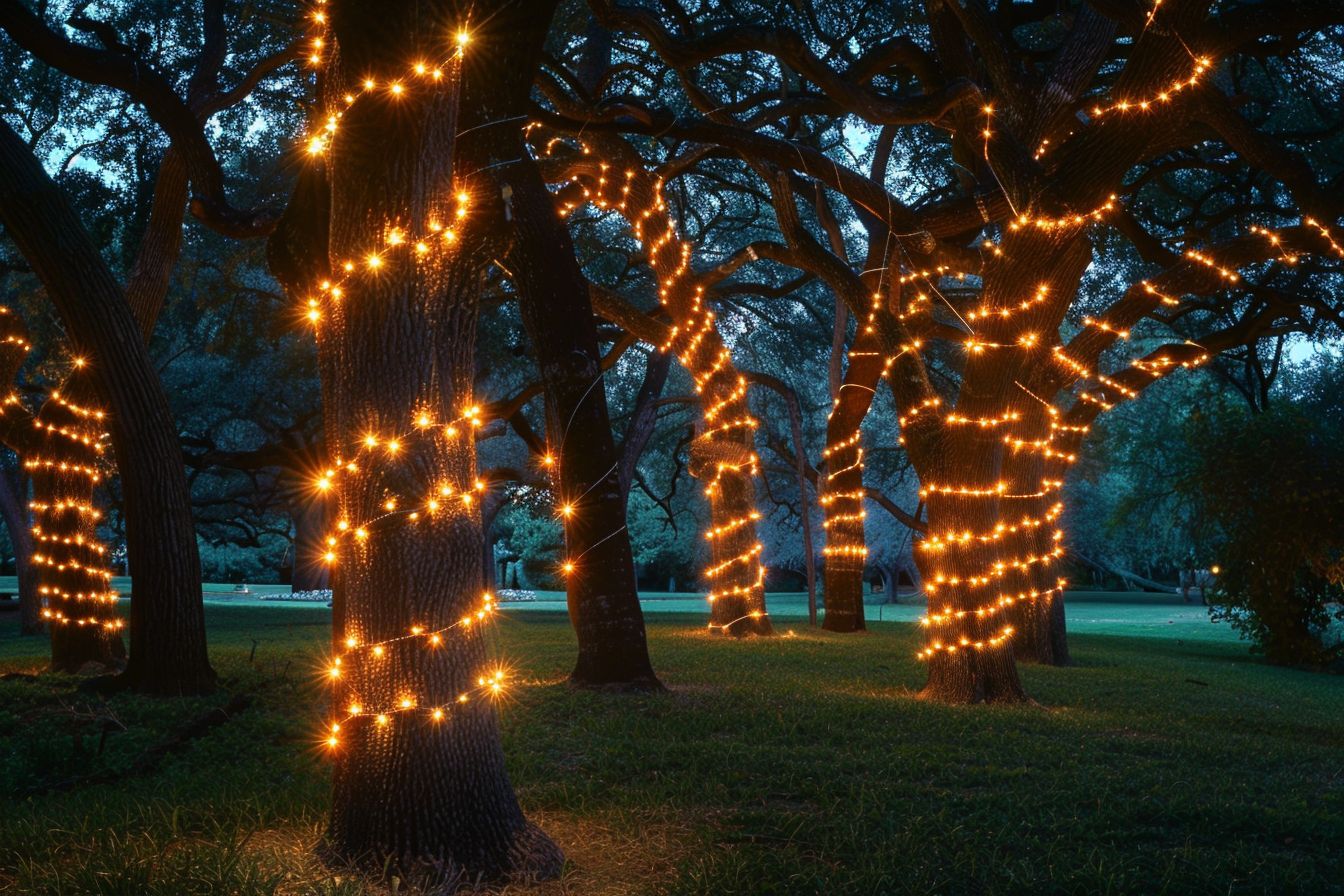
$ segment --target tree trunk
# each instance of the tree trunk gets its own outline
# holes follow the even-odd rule
[[[510,169],[503,179],[512,190],[515,243],[512,254],[521,315],[545,385],[549,446],[558,463],[553,468],[554,486],[566,538],[566,586],[569,617],[578,638],[578,658],[569,680],[577,686],[661,689],[650,662],[626,518],[625,492],[621,480],[621,458],[613,440],[587,283],[578,266],[568,231],[555,214],[554,200],[517,135],[500,148],[527,160]]]
[[[826,446],[823,451],[824,467],[820,500],[824,513],[823,525],[826,535],[824,585],[826,615],[822,626],[828,631],[851,632],[866,630],[863,607],[864,575],[868,554],[865,531],[865,489],[863,481],[863,454],[861,426],[870,408],[879,381],[888,368],[891,351],[883,351],[883,339],[891,322],[880,291],[875,292],[868,319],[861,322],[848,355],[849,363],[827,420]],[[888,285],[893,298],[899,296],[899,283]]]
[[[6,470],[0,477],[0,510],[14,549],[20,611],[20,635],[35,635],[44,633],[41,599],[38,589],[37,571],[33,562],[34,547],[28,503],[29,479],[22,470]]]
[[[656,428],[658,420],[658,400],[662,395],[670,369],[671,356],[662,352],[653,352],[647,357],[645,373],[636,397],[634,410],[626,427],[620,449],[620,483],[624,502],[628,503],[629,494],[639,462]]]
[[[328,147],[330,254],[334,289],[310,283],[315,299],[327,445],[334,454],[326,481],[335,499],[336,588],[343,608],[330,742],[335,765],[327,849],[333,856],[385,874],[446,879],[556,875],[562,861],[557,847],[523,817],[506,773],[492,696],[498,683],[475,614],[482,612],[480,491],[476,478],[473,394],[475,328],[485,269],[499,253],[506,226],[501,166],[516,159],[493,157],[489,130],[521,126],[500,113],[524,103],[552,11],[551,2],[517,2],[472,21],[452,2],[376,5],[345,1],[328,4],[337,53],[327,59],[323,78],[343,115]],[[404,72],[401,61],[440,46],[440,34],[456,25],[473,28],[464,63],[456,55],[434,75]],[[359,91],[365,77],[375,77],[383,89]],[[361,92],[353,104],[339,101],[346,90]]]
[[[329,526],[325,503],[304,501],[302,496],[296,495],[290,509],[291,518],[295,531],[291,588],[293,592],[322,590],[330,587],[330,569],[322,560],[326,549],[324,541]]]
[[[1013,620],[1015,657],[1019,660],[1038,664],[1064,666],[1069,662],[1063,603],[1063,579],[1057,577],[1057,565],[1062,557],[1062,532],[1055,524],[1064,510],[1057,491],[1021,502],[1021,519],[1008,518],[1004,522],[1018,528],[1004,539],[1002,551],[1021,557],[1040,558],[1024,568],[1009,570],[1000,587],[1001,599],[1014,600],[1007,615]],[[1051,419],[1044,406],[1035,401],[1020,404],[1004,463],[1007,478],[1020,483],[1040,482],[1056,474],[1063,475],[1040,449],[1052,445]]]
[[[128,554],[136,558],[137,572],[131,609],[131,657],[119,683],[143,692],[166,694],[204,693],[214,688],[215,680],[206,652],[199,560],[181,451],[168,403],[126,299],[72,208],[11,128],[0,123],[0,218],[42,281],[77,350],[90,356],[90,377],[108,411],[112,441],[124,487]]]
[[[795,485],[798,494],[805,576],[807,589],[809,626],[816,627],[818,614],[815,549],[812,527],[811,503],[808,497],[808,487],[806,449],[804,442],[801,415],[796,393],[790,390],[784,394],[789,413],[791,438],[794,446],[793,452]]]
[[[1031,327],[1058,328],[1057,316],[1068,304],[1053,304],[1046,298],[1074,294],[1092,256],[1084,238],[1050,233],[1016,237],[1015,250],[986,263],[983,302],[987,309],[967,350],[955,411],[921,413],[905,432],[927,502],[929,525],[918,558],[929,606],[925,621],[930,637],[922,654],[929,662],[928,696],[951,703],[1025,701],[1015,664],[1015,642],[1025,618],[1033,651],[1052,654],[1058,638],[1052,631],[1053,608],[1038,599],[1057,590],[1047,577],[1062,554],[1061,534],[1052,523],[1062,477],[1055,449],[1054,409],[1043,407],[1043,399],[1022,386],[1044,362],[1039,353],[1050,351]]]
[[[489,493],[483,496],[481,504],[482,552],[482,579],[485,592],[494,593],[499,586],[496,576],[497,563],[495,553],[496,540],[493,534],[494,523],[499,513],[507,503],[507,496],[497,493]]]
[[[840,447],[829,439],[832,428],[828,423],[827,472],[823,474],[824,487],[820,499],[824,512],[823,524],[826,537],[824,555],[824,630],[847,633],[866,630],[863,596],[867,552],[864,528],[865,506],[861,447],[856,443]],[[857,437],[859,431],[856,425],[851,432]]]
[[[29,516],[17,506],[5,508],[10,528],[22,530],[27,569],[19,574],[34,581],[40,619],[50,624],[52,669],[75,674],[93,667],[100,671],[118,668],[125,653],[120,634],[124,623],[117,611],[117,595],[112,588],[106,548],[98,541],[97,528],[100,515],[93,503],[96,484],[101,480],[105,439],[105,414],[96,408],[83,362],[78,360],[62,389],[50,392],[36,417],[30,414],[16,391],[0,405],[0,440],[17,453],[33,484],[32,500],[25,505],[35,520],[30,529],[23,525]],[[21,320],[7,308],[0,308],[0,323],[5,328],[0,343],[0,375],[12,381],[31,347]],[[7,503],[18,504],[6,473]]]
[[[929,636],[921,655],[929,664],[929,676],[922,695],[948,703],[1018,702],[1027,700],[1016,670],[1013,643],[1014,629],[1002,587],[1004,570],[1015,560],[1015,546],[1002,544],[1000,526],[1017,517],[1017,507],[1029,506],[1038,482],[1025,483],[1009,477],[1005,472],[1003,430],[1016,411],[1016,401],[1001,385],[991,390],[982,384],[1001,382],[1000,360],[972,354],[967,359],[956,412],[944,415],[932,410],[908,432],[907,442],[921,435],[921,426],[940,432],[940,450],[932,467],[919,451],[912,455],[921,474],[921,495],[927,506],[928,532],[916,557],[929,607],[923,621]]]
[[[106,548],[96,534],[100,514],[93,505],[95,485],[101,477],[104,445],[104,413],[93,408],[93,390],[78,367],[59,392],[53,392],[45,401],[36,419],[37,437],[24,458],[33,481],[34,561],[39,567],[39,592],[46,604],[42,614],[51,627],[52,669],[75,674],[91,666],[101,669],[119,669],[125,652],[120,633],[125,624],[117,611],[117,594],[112,588]]]
[[[658,348],[675,355],[694,380],[702,417],[689,450],[689,473],[704,482],[710,509],[710,564],[704,572],[711,609],[710,629],[737,636],[773,633],[765,602],[765,568],[761,562],[763,548],[756,535],[755,482],[761,466],[753,446],[756,423],[747,403],[747,381],[737,370],[717,328],[714,314],[704,303],[704,288],[691,270],[692,246],[681,240],[658,181],[645,170],[644,164],[621,139],[600,142],[598,149],[612,154],[608,159],[574,167],[584,198],[600,209],[616,211],[630,223],[634,235],[643,245],[660,290],[658,297],[674,321],[667,343]]]
[[[1015,666],[1011,629],[1000,614],[981,615],[984,607],[994,605],[985,594],[996,584],[994,580],[983,581],[979,578],[998,561],[994,548],[974,540],[921,553],[921,574],[930,606],[924,621],[931,635],[922,656],[929,662],[929,676],[921,695],[947,703],[1018,702],[1026,700]],[[989,496],[930,495],[927,502],[930,532],[991,532],[997,520]]]

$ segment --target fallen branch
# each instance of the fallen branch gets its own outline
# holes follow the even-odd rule
[[[1099,570],[1116,576],[1127,583],[1140,585],[1148,589],[1165,593],[1176,594],[1180,593],[1178,588],[1172,585],[1161,583],[1119,568],[1102,560],[1090,558],[1074,550],[1069,552],[1086,564]]]

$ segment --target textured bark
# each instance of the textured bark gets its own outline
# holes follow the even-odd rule
[[[881,348],[881,335],[890,331],[890,320],[883,329],[874,325],[877,315],[890,316],[884,304],[882,251],[871,234],[865,268],[873,298],[866,318],[858,315],[855,339],[847,352],[845,346],[850,309],[843,294],[836,295],[828,378],[833,407],[827,419],[822,474],[818,477],[819,501],[823,511],[825,616],[822,627],[834,632],[853,632],[866,630],[863,597],[867,557],[861,425],[871,405],[880,378],[887,368]],[[848,260],[849,253],[825,192],[818,188],[814,205],[836,258]],[[887,151],[881,143],[878,154],[884,160]]]
[[[340,475],[335,478],[337,650],[346,651],[332,711],[345,719],[335,748],[332,809],[325,850],[379,873],[444,878],[554,876],[562,864],[558,848],[524,818],[505,771],[494,706],[477,684],[490,670],[479,625],[448,628],[439,647],[411,634],[413,626],[442,630],[482,607],[482,542],[472,426],[447,427],[472,404],[475,328],[485,268],[502,248],[507,204],[500,173],[492,127],[518,129],[500,113],[524,100],[553,8],[542,0],[498,5],[480,18],[451,2],[367,4],[346,0],[329,4],[336,46],[322,74],[330,98],[364,77],[402,75],[397,65],[416,56],[424,36],[469,22],[474,31],[462,78],[454,60],[437,88],[417,83],[399,100],[370,95],[346,109],[327,156],[328,178],[302,184],[288,214],[269,249],[273,268],[291,290],[326,296],[318,336],[326,441]],[[418,257],[389,249],[385,269],[351,276],[339,301],[289,277],[310,269],[307,261],[287,262],[291,237],[302,253],[329,240],[331,269],[388,247],[392,227],[430,238],[433,220],[455,223],[456,244]],[[405,433],[404,450],[360,448],[363,433]],[[389,498],[416,509],[416,516],[386,511]],[[329,235],[314,213],[329,198]],[[458,190],[470,197],[466,217],[456,216]],[[414,428],[420,414],[433,414],[436,426]],[[381,655],[357,646],[387,641]],[[432,706],[446,710],[441,722],[428,716]],[[354,701],[368,710],[344,718]],[[437,500],[444,485],[452,485],[452,498]],[[330,183],[327,197],[313,184]],[[396,710],[409,697],[414,708]],[[376,719],[388,707],[386,725]]]
[[[16,390],[0,406],[0,439],[17,454],[33,485],[32,500],[26,506],[35,522],[23,529],[30,568],[20,573],[35,593],[39,620],[51,626],[51,668],[73,674],[87,669],[114,670],[125,655],[120,633],[124,623],[117,611],[105,546],[98,540],[94,492],[102,473],[105,439],[103,414],[93,406],[92,389],[78,366],[60,389],[49,394],[37,415],[30,414]],[[0,375],[12,381],[30,349],[23,323],[8,308],[0,308]],[[22,526],[30,514],[7,510]]]
[[[835,430],[858,433],[857,424],[850,428],[847,420],[834,427],[828,420],[827,472],[823,473],[824,489],[820,498],[824,516],[823,525],[826,536],[823,573],[825,614],[823,620],[823,629],[835,632],[855,632],[865,630],[863,595],[865,566],[867,561],[864,526],[863,471],[857,444],[840,447],[842,440],[831,436]]]
[[[186,164],[179,151],[169,146],[162,157],[156,176],[151,206],[143,238],[126,282],[126,299],[134,317],[139,322],[144,339],[148,342],[167,295],[172,275],[180,254],[183,235],[183,220],[187,203],[189,182]]]
[[[34,549],[28,505],[29,480],[22,470],[6,470],[0,476],[0,514],[9,533],[15,554],[16,573],[20,606],[20,635],[36,635],[44,632],[41,599],[38,589],[37,573],[33,561]]]
[[[930,624],[932,654],[928,654],[929,675],[921,695],[947,703],[1007,703],[1027,700],[1016,669],[1011,638],[995,643],[1005,622],[1001,615],[983,617],[974,611],[987,603],[986,592],[995,583],[968,583],[964,577],[980,576],[999,559],[995,546],[973,542],[939,553],[924,552],[919,556],[920,572],[929,587],[929,614],[965,612],[966,616]],[[981,497],[931,496],[927,503],[930,532],[989,531],[997,524],[997,508]],[[957,583],[947,585],[937,580],[951,578]]]
[[[574,564],[566,579],[568,610],[578,641],[578,659],[569,679],[576,685],[660,689],[650,662],[626,518],[626,493],[621,481],[621,457],[613,440],[587,283],[578,266],[568,231],[554,213],[554,201],[531,159],[511,168],[504,180],[511,187],[515,243],[511,254],[521,313],[545,386],[549,443],[558,462],[552,474],[565,532],[567,562]],[[527,156],[521,138],[515,138],[498,153]]]
[[[124,488],[128,554],[135,560],[137,573],[131,610],[131,657],[119,683],[144,692],[167,694],[202,693],[213,689],[215,680],[206,652],[199,560],[180,445],[168,403],[127,300],[72,208],[11,128],[0,124],[0,218],[39,276],[63,320],[74,348],[91,359],[90,378],[109,415],[109,427]]]
[[[1049,557],[1022,570],[1013,570],[1005,579],[1004,593],[1017,599],[1008,616],[1013,619],[1015,656],[1018,660],[1038,664],[1064,666],[1069,663],[1063,600],[1063,579],[1058,577],[1062,531],[1051,521],[1023,529],[1009,544],[1008,550],[1018,556]],[[1038,450],[1009,448],[1004,468],[1014,482],[1039,481],[1064,474],[1064,470],[1053,467]],[[1054,444],[1045,407],[1033,401],[1020,405],[1020,417],[1012,437],[1042,444]],[[1056,492],[1023,502],[1022,515],[1034,520],[1058,520],[1063,510],[1060,493]]]
[[[889,369],[887,358],[897,350],[883,341],[893,326],[889,311],[875,302],[867,322],[861,322],[848,354],[849,361],[827,422],[821,496],[826,536],[824,580],[826,614],[822,625],[828,631],[849,632],[865,630],[863,595],[867,553],[864,524],[866,491],[863,481],[863,450],[860,427],[872,404],[881,377]]]
[[[1019,349],[1019,334],[1055,328],[1068,304],[1057,297],[1074,295],[1090,258],[1090,247],[1080,235],[1030,234],[1015,241],[1014,251],[985,265],[983,302],[987,308],[1015,308],[1040,287],[1056,301],[1041,301],[1016,315],[992,316],[980,322],[975,338],[987,347],[967,354],[954,415],[929,413],[916,418],[906,436],[922,446],[911,453],[925,489],[931,536],[971,532],[971,539],[927,542],[917,556],[929,601],[929,677],[924,693],[947,702],[1006,702],[1026,699],[1015,668],[1015,643],[1025,621],[1033,653],[1052,660],[1056,637],[1051,633],[1052,603],[1037,599],[1056,584],[1046,579],[1060,555],[1055,527],[1041,518],[1059,496],[1059,467],[1041,451],[1055,446],[1051,421],[1040,399],[1023,387],[1043,364],[1032,352]]]

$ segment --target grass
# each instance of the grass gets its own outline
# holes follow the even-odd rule
[[[703,634],[699,617],[650,614],[651,648],[669,694],[637,697],[574,692],[563,684],[575,648],[563,614],[534,610],[506,613],[494,639],[519,684],[501,714],[510,770],[524,807],[565,849],[570,862],[563,880],[525,892],[543,894],[1344,893],[1344,679],[1264,667],[1233,641],[1083,634],[1073,637],[1075,667],[1023,669],[1037,708],[943,707],[914,699],[923,671],[913,658],[918,634],[908,622],[880,622],[868,636],[830,636],[795,625],[797,637],[729,644]],[[325,814],[329,777],[314,743],[322,694],[313,674],[328,632],[325,608],[211,606],[207,610],[214,662],[229,692],[255,692],[256,703],[147,774],[125,774],[145,749],[229,695],[176,702],[119,696],[106,703],[77,692],[73,678],[0,680],[0,892],[31,894],[351,894],[385,892],[356,877],[322,868],[310,856]],[[8,634],[0,640],[0,672],[39,672],[44,642]],[[25,797],[23,791],[99,770],[112,781]]]

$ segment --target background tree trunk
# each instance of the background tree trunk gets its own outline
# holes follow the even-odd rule
[[[615,211],[630,223],[634,236],[642,244],[659,288],[659,299],[674,322],[666,342],[658,350],[673,353],[695,381],[701,418],[689,450],[689,472],[704,483],[710,509],[710,564],[704,572],[711,609],[710,628],[737,636],[773,633],[765,601],[765,571],[756,523],[760,516],[755,507],[755,482],[761,466],[753,445],[756,422],[747,403],[747,379],[738,372],[717,328],[713,312],[704,304],[705,293],[692,270],[692,246],[680,239],[659,184],[645,169],[644,163],[621,139],[601,140],[593,138],[599,161],[572,166],[584,200],[601,209]]]
[[[80,369],[75,370],[59,392],[53,392],[45,401],[37,416],[26,463],[33,480],[34,562],[38,567],[39,592],[46,604],[43,615],[51,627],[52,669],[76,674],[90,665],[104,669],[119,669],[125,652],[120,633],[125,624],[117,610],[117,594],[112,588],[107,548],[98,540],[97,528],[100,514],[93,505],[95,486],[101,478],[104,413],[94,410],[92,388]]]
[[[41,279],[77,350],[91,358],[90,377],[108,412],[110,430],[124,489],[128,554],[137,561],[131,613],[131,657],[119,683],[144,692],[166,694],[204,693],[214,688],[215,676],[207,658],[200,581],[200,566],[180,445],[167,401],[126,298],[63,195],[13,131],[0,122],[0,218]]]
[[[34,589],[39,619],[51,626],[51,668],[63,672],[118,670],[125,653],[120,634],[124,624],[117,610],[117,594],[113,591],[106,547],[101,544],[96,533],[100,514],[93,504],[96,486],[102,476],[105,418],[97,408],[82,364],[78,363],[61,388],[48,394],[37,416],[31,415],[16,391],[0,405],[0,439],[18,455],[33,484],[32,501],[22,504],[22,513],[6,511],[20,524],[27,522],[30,510],[35,524],[23,528],[30,567],[26,572]],[[0,308],[4,332],[0,344],[0,376],[13,381],[31,348],[22,321],[7,308]]]
[[[30,515],[28,509],[29,479],[21,469],[4,470],[0,478],[0,510],[14,550],[20,612],[20,635],[40,635],[45,631],[41,613],[42,609],[36,572],[32,559],[34,551]]]
[[[569,680],[579,686],[616,686],[639,689],[661,688],[649,660],[644,622],[638,598],[620,471],[621,457],[614,444],[588,287],[577,263],[569,233],[556,214],[553,199],[518,134],[497,152],[501,157],[513,153],[524,160],[502,177],[511,190],[515,243],[511,254],[521,313],[545,386],[550,451],[556,458],[554,486],[565,531],[567,562],[573,564],[565,579],[569,614],[578,642],[578,658]]]
[[[329,529],[327,509],[323,502],[305,502],[296,496],[290,512],[295,531],[291,588],[293,592],[320,590],[330,588],[330,567],[321,560],[326,549],[323,541]]]
[[[888,367],[887,357],[893,352],[882,343],[892,324],[890,312],[875,297],[867,322],[861,321],[848,354],[848,364],[828,418],[820,501],[824,514],[823,524],[826,535],[824,585],[826,614],[822,625],[828,631],[851,632],[866,630],[863,607],[864,577],[868,554],[865,530],[866,492],[863,480],[863,451],[861,425],[871,407],[878,383]],[[899,287],[890,287],[898,297]]]

